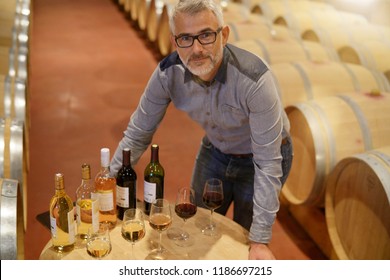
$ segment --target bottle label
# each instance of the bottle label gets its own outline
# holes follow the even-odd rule
[[[114,209],[113,200],[114,202],[113,196],[113,192],[111,191],[107,191],[105,192],[99,192],[99,197],[100,211],[110,211]]]
[[[117,185],[116,187],[117,195],[117,205],[124,208],[128,208],[129,206],[129,188],[122,187]]]
[[[86,234],[90,225],[92,225],[95,231],[97,231],[99,223],[99,201],[97,198],[98,196],[94,193],[91,194],[92,199],[81,199],[77,200],[76,207],[77,219],[76,236],[78,233],[82,234]]]
[[[75,241],[75,237],[76,233],[75,231],[76,227],[76,223],[74,215],[74,208],[72,208],[72,210],[68,212],[67,216],[68,220],[69,238],[69,243],[74,243]]]
[[[95,197],[97,197],[94,193],[92,196],[92,223],[93,231],[96,232],[98,231],[99,227],[99,200]]]
[[[50,219],[51,234],[53,238],[54,236],[54,239],[57,235],[57,229],[56,222],[56,218],[51,216]]]
[[[156,183],[152,183],[150,182],[144,181],[144,200],[149,203],[153,203],[156,198]]]

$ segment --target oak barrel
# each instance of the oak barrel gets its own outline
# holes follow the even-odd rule
[[[291,204],[317,206],[323,206],[324,202],[325,187],[324,182],[327,176],[339,161],[351,155],[363,152],[390,144],[390,93],[379,94],[361,93],[346,93],[341,95],[324,97],[319,99],[298,103],[287,107],[286,111],[291,125],[291,133],[294,149],[294,157],[291,171],[282,192]]]
[[[157,38],[158,26],[163,12],[163,8],[165,4],[165,1],[161,0],[150,0],[149,9],[148,15],[146,21],[146,33],[147,37],[150,42],[155,42]],[[169,37],[169,33],[167,33],[168,38]]]
[[[382,72],[387,78],[390,83],[390,44],[377,40],[372,40],[368,41],[362,40],[356,43],[353,43],[338,50],[338,54],[341,61],[358,64],[362,65],[368,68],[376,70]]]
[[[19,182],[20,194],[23,201],[23,211],[25,219],[24,220],[26,223],[27,219],[27,166],[26,162],[27,160],[25,151],[24,132],[24,123],[18,120],[14,120],[10,118],[2,118],[0,121],[0,155],[2,155],[0,158],[0,178],[17,180]]]
[[[18,260],[24,259],[24,236],[22,203],[17,180],[0,178],[0,191],[1,195],[0,200],[1,224],[0,231],[0,260]]]
[[[156,36],[156,42],[158,50],[161,56],[165,56],[172,52],[174,48],[170,40],[169,14],[170,13],[174,3],[174,0],[167,0],[169,1],[164,1],[164,5],[163,5],[161,14],[159,18],[159,22],[157,27]]]
[[[320,62],[308,61],[296,61],[296,62],[272,64],[271,69],[274,74],[281,97],[283,103],[285,107],[296,103],[333,95],[341,94],[347,92],[368,92],[375,90],[390,92],[390,86],[388,81],[383,74],[377,71],[368,69],[365,66],[348,63],[343,63],[335,61]]]
[[[273,39],[258,38],[256,39],[242,40],[234,42],[232,44],[249,51],[261,57],[269,64],[282,63],[286,63],[298,61],[304,61],[306,60],[318,62],[333,61],[338,61],[338,56],[333,50],[325,48],[318,43],[305,41],[286,39]]]
[[[383,147],[350,156],[340,161],[329,175],[326,185],[326,203],[325,211],[328,230],[333,247],[339,259],[354,259],[365,260],[377,259],[390,260],[390,146]]]
[[[325,12],[329,10],[333,11],[334,9],[332,5],[325,3],[320,2],[303,0],[299,1],[275,0],[250,0],[248,5],[251,12],[256,13],[263,15],[273,22],[278,18],[281,17],[287,13],[292,13],[301,12],[310,13],[316,11]]]
[[[293,40],[297,39],[288,29],[282,26],[273,25],[266,22],[262,22],[258,20],[251,20],[230,21],[225,19],[225,24],[230,27],[230,32],[228,40],[229,44],[237,41],[255,39],[265,39],[284,40],[288,39]]]

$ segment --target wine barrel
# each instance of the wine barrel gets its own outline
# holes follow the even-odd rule
[[[155,4],[155,0],[139,0],[137,10],[137,25],[140,30],[146,33],[148,20],[149,15],[155,7],[154,4]],[[153,7],[152,5],[153,2]]]
[[[131,2],[134,0],[124,0],[124,2],[123,6],[124,12],[126,15],[130,15],[131,6]]]
[[[350,156],[340,161],[329,175],[326,185],[326,196],[325,213],[329,235],[334,249],[339,259],[371,260],[376,259],[390,260],[390,146],[379,148]]]
[[[357,14],[333,10],[320,11],[316,10],[309,11],[311,12],[299,11],[294,11],[296,12],[289,11],[274,20],[275,24],[286,26],[299,38],[303,38],[305,33],[311,30],[325,30],[329,31],[329,35],[333,36],[332,32],[336,29],[343,32],[344,37],[349,38],[349,34],[355,30],[361,32],[360,28],[368,25],[369,24],[366,18]]]
[[[288,40],[293,40],[297,39],[287,28],[280,26],[269,24],[264,21],[255,20],[251,20],[231,21],[225,20],[226,25],[230,27],[230,32],[228,42],[231,43],[238,41],[254,39],[261,39]]]
[[[0,202],[1,219],[0,236],[0,260],[20,260],[24,259],[24,239],[23,218],[22,205],[18,188],[18,181],[16,180],[0,178],[0,191],[1,195]]]
[[[9,74],[10,64],[10,47],[0,46],[0,75],[7,75]]]
[[[355,26],[347,26],[347,25],[324,27],[315,26],[315,27],[306,29],[301,35],[301,38],[304,40],[312,41],[320,43],[325,46],[333,49],[339,52],[344,48],[353,46],[357,46],[362,43],[366,44],[368,42],[377,41],[386,46],[389,47],[390,43],[389,34],[390,31],[386,30],[388,27],[382,27],[376,26],[368,23],[366,24],[362,24],[357,27]]]
[[[26,89],[25,84],[23,80],[17,79],[8,75],[0,75],[0,98],[1,102],[0,107],[0,118],[10,118],[19,120],[23,122],[27,122],[26,105]]]
[[[330,4],[312,1],[293,1],[293,2],[286,0],[249,0],[249,8],[252,13],[257,13],[263,15],[267,18],[272,22],[275,22],[278,18],[282,17],[287,14],[292,13],[304,12],[305,13],[311,13],[315,11],[324,12],[331,11],[335,11],[334,7]]]
[[[271,68],[278,86],[282,101],[285,106],[293,105],[297,102],[301,102],[322,97],[340,94],[347,92],[369,92],[375,89],[388,92],[390,89],[389,83],[382,73],[368,69],[360,65],[330,61],[321,63],[310,61],[297,61],[298,62],[272,64]]]
[[[19,183],[20,193],[23,200],[23,210],[26,223],[27,219],[27,170],[24,137],[24,123],[21,121],[15,120],[8,118],[0,119],[0,154],[4,156],[0,156],[0,178],[17,180]]]
[[[268,64],[285,63],[308,60],[317,62],[334,61],[338,61],[338,56],[333,50],[325,48],[321,45],[317,43],[305,41],[282,39],[277,40],[275,39],[263,39],[259,38],[257,39],[245,40],[233,42],[232,44],[249,51],[263,58]]]
[[[170,40],[169,14],[175,2],[175,0],[169,0],[163,3],[165,4],[163,5],[161,14],[159,18],[159,23],[157,27],[156,38],[156,42],[158,50],[161,56],[165,56],[172,52],[174,48]]]
[[[309,101],[297,103],[285,108],[291,125],[291,133],[294,149],[294,157],[291,171],[282,192],[291,204],[301,205],[323,206],[325,189],[324,182],[329,173],[340,160],[354,154],[360,153],[390,144],[390,93],[377,94],[346,93],[342,95],[331,96]]]
[[[352,43],[348,46],[339,49],[338,52],[341,61],[358,64],[362,65],[368,68],[376,70],[382,72],[387,78],[390,83],[390,45],[380,41],[376,40],[372,40],[368,41],[363,40],[358,43]]]
[[[161,22],[161,17],[163,13],[163,9],[167,2],[169,4],[168,0],[150,0],[150,5],[146,26],[146,33],[147,37],[150,42],[154,42],[157,40],[159,29],[159,25]],[[168,27],[167,31],[165,35],[169,41],[169,25],[165,26]],[[168,19],[167,14],[164,20],[167,20],[166,24],[168,24]]]
[[[144,0],[131,0],[130,3],[130,18],[133,23],[138,23],[138,8],[140,4],[141,1],[146,1]]]
[[[0,20],[0,46],[7,47],[11,47],[13,38],[12,35],[12,26],[8,26],[5,24],[2,23],[4,22]]]
[[[29,146],[29,130],[30,126],[29,115],[27,111],[26,87],[24,81],[8,75],[0,75],[0,119],[8,119],[16,120],[24,124],[24,146],[27,147]],[[26,166],[26,170],[30,169],[29,168],[29,150],[25,149]]]

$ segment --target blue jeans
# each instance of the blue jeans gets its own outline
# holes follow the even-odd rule
[[[234,200],[233,217],[234,220],[249,231],[252,221],[253,212],[254,178],[254,165],[252,156],[243,158],[239,158],[234,156],[223,153],[213,146],[205,136],[201,144],[196,160],[192,180],[192,187],[194,188],[196,196],[196,202],[199,207],[204,207],[202,196],[205,181],[210,178],[217,178],[222,179],[224,191],[224,201],[222,206],[214,211],[225,215]],[[291,168],[293,153],[293,148],[290,138],[287,142],[281,146],[281,152],[283,157],[282,164],[283,175],[280,180],[283,185],[286,180]]]

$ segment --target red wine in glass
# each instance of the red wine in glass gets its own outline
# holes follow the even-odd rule
[[[186,220],[194,216],[197,211],[197,207],[195,201],[195,193],[194,189],[187,187],[183,187],[178,190],[177,195],[175,206],[175,211],[178,216],[184,220],[184,225],[186,222]],[[185,225],[179,229],[175,231],[179,234],[175,239],[175,244],[183,247],[190,246],[194,244],[194,238],[190,238],[190,234],[183,229]]]
[[[214,210],[222,206],[223,201],[224,197],[223,192],[223,184],[221,180],[216,178],[211,178],[206,181],[203,192],[202,198],[203,202],[211,211],[210,220],[209,224],[202,229],[202,233],[206,235],[212,236],[216,236],[218,235],[215,224],[213,222],[213,214]]]
[[[216,209],[222,206],[223,200],[223,194],[219,192],[213,191],[208,191],[203,194],[203,203],[210,209]]]
[[[195,204],[189,203],[180,203],[175,206],[175,211],[178,216],[184,220],[186,220],[192,217],[196,214],[197,210],[197,206]]]

